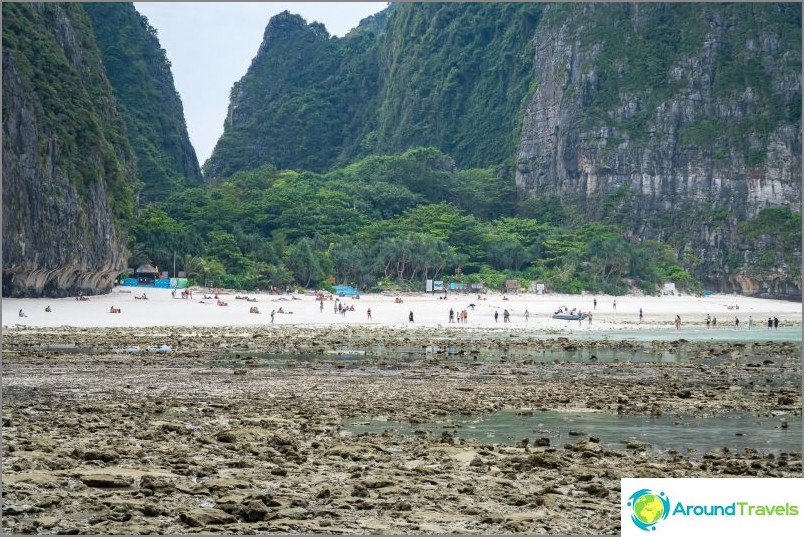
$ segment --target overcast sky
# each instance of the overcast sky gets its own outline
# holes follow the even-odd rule
[[[190,138],[201,165],[208,158],[222,133],[231,86],[245,74],[260,45],[265,27],[272,16],[286,10],[302,16],[308,23],[316,21],[324,24],[331,35],[342,36],[357,25],[361,19],[380,11],[388,5],[384,2],[135,2],[136,8],[158,32],[160,43],[171,63],[175,86],[181,97]]]

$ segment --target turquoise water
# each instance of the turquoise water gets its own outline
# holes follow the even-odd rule
[[[634,440],[650,444],[653,451],[676,450],[682,454],[693,457],[724,448],[740,453],[747,447],[770,453],[789,452],[800,453],[802,449],[802,422],[800,416],[787,416],[757,417],[740,411],[709,418],[696,418],[689,416],[647,416],[617,415],[595,412],[522,411],[504,410],[494,413],[476,417],[457,416],[437,422],[413,424],[385,421],[381,418],[369,420],[352,420],[342,426],[348,434],[380,433],[387,429],[403,435],[412,435],[416,431],[424,431],[438,437],[446,430],[456,439],[463,438],[491,444],[496,443],[512,445],[529,438],[531,445],[536,439],[548,438],[552,447],[560,447],[592,436],[598,438],[602,446],[613,449],[625,449],[627,443]]]

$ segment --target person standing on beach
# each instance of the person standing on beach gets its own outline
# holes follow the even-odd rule
[[[768,318],[768,324],[767,322],[768,329],[771,329],[773,326],[773,321],[771,317]]]
[[[498,322],[499,312],[500,311],[496,310],[495,309],[494,316],[495,323]]]
[[[597,299],[595,298],[594,297],[593,304],[593,309],[596,310],[597,303]]]
[[[270,315],[271,319],[271,324],[275,323],[274,322],[274,319],[276,311],[277,310],[273,309]]]
[[[639,310],[639,321],[642,322],[643,320],[643,310],[641,307]]]
[[[454,310],[451,308],[450,307],[449,314],[449,323],[454,323]]]
[[[322,314],[324,306],[323,297],[320,301],[320,311]]]
[[[774,317],[773,320],[773,324],[775,329],[778,329],[779,325],[779,319],[776,317]]]
[[[368,320],[372,320],[372,315],[371,310],[372,309],[368,308],[367,313],[367,318]]]
[[[506,308],[503,313],[504,323],[506,323],[510,322],[510,314],[508,310]]]
[[[616,302],[616,298],[613,302],[613,308],[616,312],[616,307],[617,303]]]
[[[710,328],[711,322],[711,318],[710,314],[707,314],[705,321],[707,329],[708,328]]]
[[[414,316],[412,310],[409,312],[409,316],[408,318],[410,323],[414,322]]]
[[[529,311],[526,309],[524,313],[525,322],[527,322],[529,318]]]
[[[738,317],[735,317],[735,329],[738,329],[739,327],[740,322]]]
[[[677,330],[680,330],[681,324],[681,320],[680,315],[676,315],[675,322],[675,326]]]
[[[591,326],[592,324],[592,316],[591,312],[588,316],[588,325]]]
[[[753,320],[752,316],[749,316],[748,324],[748,328],[751,329],[753,326]]]

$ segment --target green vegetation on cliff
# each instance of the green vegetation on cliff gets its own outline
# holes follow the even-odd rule
[[[11,55],[24,89],[34,104],[35,121],[39,132],[39,159],[52,159],[63,171],[82,196],[88,196],[92,185],[100,181],[105,181],[110,206],[119,222],[125,223],[134,216],[136,190],[139,186],[134,175],[134,159],[126,137],[125,128],[117,113],[95,43],[91,26],[80,4],[61,3],[57,5],[16,2],[3,2],[3,55]],[[3,98],[3,120],[11,115],[10,102]],[[51,139],[54,146],[47,147]]]
[[[468,167],[483,167],[509,161],[517,149],[521,111],[532,86],[533,36],[542,6],[531,3],[400,3],[382,17],[372,18],[342,38],[331,37],[320,23],[306,24],[301,17],[286,12],[273,18],[266,29],[264,41],[247,74],[234,86],[224,133],[204,169],[208,178],[226,178],[238,171],[268,164],[284,169],[300,169],[321,172],[371,154],[397,154],[418,146],[436,146]]]
[[[175,89],[169,62],[159,43],[156,32],[142,15],[138,14],[131,3],[83,3],[83,7],[92,23],[95,39],[102,55],[106,73],[115,95],[119,111],[126,124],[129,141],[136,154],[139,177],[143,184],[141,201],[163,200],[169,193],[201,183],[202,179],[197,159],[188,137],[181,100]]]

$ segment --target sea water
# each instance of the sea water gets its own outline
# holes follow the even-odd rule
[[[650,445],[652,450],[659,451],[675,450],[684,455],[695,457],[711,451],[726,449],[741,453],[746,447],[769,453],[800,453],[802,449],[802,422],[800,416],[786,414],[763,417],[757,417],[745,412],[731,412],[713,417],[699,418],[687,415],[670,416],[616,415],[601,412],[527,411],[507,409],[481,416],[452,416],[436,422],[412,424],[386,421],[382,416],[369,420],[351,420],[342,425],[346,434],[381,433],[386,430],[403,435],[412,435],[417,431],[423,431],[436,437],[447,431],[456,439],[464,438],[486,443],[515,445],[527,438],[531,444],[537,439],[548,438],[550,446],[559,447],[591,437],[596,437],[604,448],[625,449],[627,444],[636,440]]]

